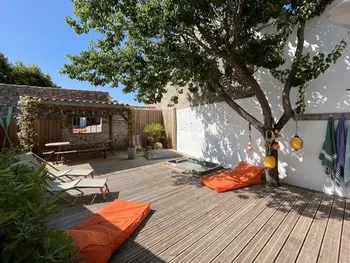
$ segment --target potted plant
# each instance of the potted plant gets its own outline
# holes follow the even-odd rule
[[[153,140],[154,140],[152,136],[148,136],[147,138],[146,145],[146,150],[148,151],[153,149]]]
[[[128,154],[128,159],[135,159],[136,155],[136,149],[134,131],[134,118],[133,111],[130,109],[128,113],[128,146],[127,150]]]
[[[144,132],[149,134],[153,139],[152,144],[154,148],[155,143],[156,144],[159,146],[156,148],[161,148],[163,147],[159,147],[160,142],[159,142],[162,136],[163,131],[164,133],[164,128],[162,124],[158,123],[151,123],[153,124],[149,124],[144,127]]]

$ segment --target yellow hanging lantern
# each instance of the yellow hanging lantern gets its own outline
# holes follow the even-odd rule
[[[264,165],[266,168],[270,168],[271,169],[276,167],[276,159],[272,156],[265,156],[264,161]]]
[[[295,128],[296,132],[294,136],[290,139],[290,147],[296,151],[297,151],[303,148],[303,140],[297,135],[298,131],[298,114],[296,110],[294,111],[295,117],[295,124],[296,124]]]
[[[290,143],[290,147],[295,150],[297,150],[295,151],[299,150],[303,148],[303,140],[297,135],[295,135],[295,136],[291,138]]]

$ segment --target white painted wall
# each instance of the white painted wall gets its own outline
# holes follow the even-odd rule
[[[179,151],[209,160],[215,161],[232,166],[236,165],[238,161],[245,160],[251,163],[262,165],[264,153],[263,140],[253,127],[253,152],[246,152],[248,123],[224,103],[218,103],[209,105],[177,110],[177,139]],[[318,155],[324,140],[327,121],[299,121],[299,134],[304,140],[304,149],[297,152],[292,152],[289,146],[289,140],[295,133],[295,123],[292,119],[284,128],[280,142],[281,147],[279,163],[281,178],[287,183],[343,196],[350,196],[350,189],[343,187],[336,187],[326,176],[318,159]],[[350,93],[344,90],[350,87],[350,48],[348,47],[338,61],[336,65],[332,65],[330,69],[316,80],[311,82],[308,87],[306,97],[307,106],[306,113],[350,112]],[[330,24],[325,15],[307,23],[305,48],[315,52],[319,51],[328,53],[343,38],[350,44],[347,30]],[[281,83],[271,77],[267,71],[258,71],[257,76],[266,93],[273,110],[274,115],[277,120],[282,114],[281,105]],[[241,105],[261,121],[261,113],[260,106],[253,98],[238,101]],[[287,57],[293,54],[295,46],[294,38],[286,53]],[[293,101],[296,97],[296,91],[293,91]],[[350,121],[346,126],[350,126]]]

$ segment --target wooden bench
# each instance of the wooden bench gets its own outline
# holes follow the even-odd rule
[[[53,153],[58,156],[61,155],[76,153],[77,154],[86,152],[90,152],[97,153],[101,151],[103,151],[104,155],[104,159],[106,159],[106,152],[111,149],[108,147],[103,147],[99,148],[95,148],[81,149],[74,150],[58,151]]]

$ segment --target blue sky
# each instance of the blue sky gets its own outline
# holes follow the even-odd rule
[[[27,64],[36,64],[46,73],[50,74],[54,82],[64,88],[102,91],[106,91],[110,93],[112,97],[122,103],[126,103],[136,105],[140,105],[134,99],[134,94],[124,94],[120,88],[96,87],[87,82],[82,82],[69,79],[67,76],[59,74],[59,69],[69,61],[65,54],[78,54],[88,46],[89,41],[89,37],[85,35],[78,35],[65,23],[65,16],[73,14],[73,3],[69,0],[0,0],[0,34],[1,38],[0,45],[0,52],[3,52],[11,62],[20,60]]]

